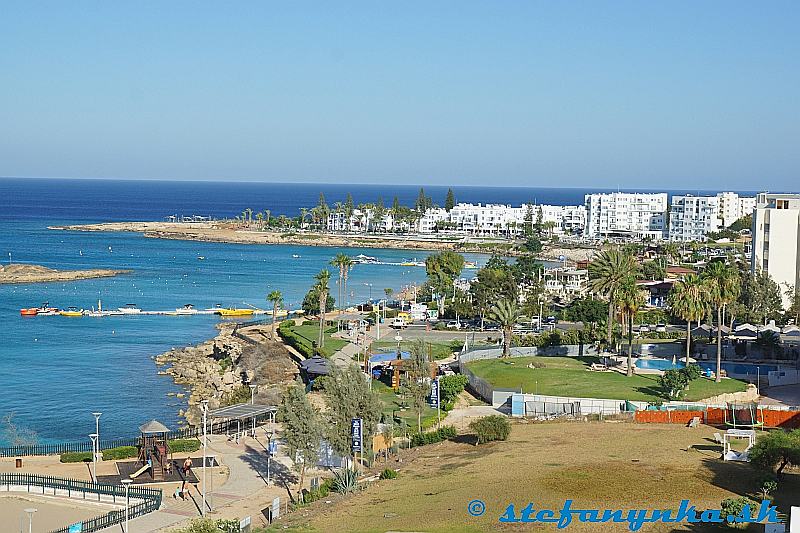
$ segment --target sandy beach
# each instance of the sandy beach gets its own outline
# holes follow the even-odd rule
[[[439,251],[450,250],[475,253],[498,253],[504,255],[515,255],[511,241],[499,239],[477,239],[462,237],[374,234],[347,235],[324,233],[292,231],[284,232],[244,229],[230,223],[210,222],[113,222],[107,223],[60,226],[49,226],[54,230],[106,232],[138,232],[149,238],[187,240],[244,244],[275,244],[334,247],[352,247]],[[591,258],[596,250],[589,248],[546,247],[539,257],[546,260],[557,260],[561,256],[572,262]]]
[[[0,284],[34,283],[47,282],[60,282],[107,277],[111,277],[131,272],[127,270],[94,269],[82,270],[56,270],[37,265],[17,264],[11,264],[4,266],[0,266]]]

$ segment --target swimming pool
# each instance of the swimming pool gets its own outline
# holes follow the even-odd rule
[[[762,364],[757,365],[755,364],[722,362],[721,367],[729,375],[749,376],[750,375],[757,376],[759,373],[765,377],[770,371],[775,371],[779,369],[778,365]],[[651,359],[638,359],[635,366],[640,369],[665,370],[685,367],[685,363],[679,360],[673,365],[672,361],[660,358],[653,358]],[[705,372],[712,371],[716,371],[716,363],[707,361],[698,361],[696,364],[702,368]]]

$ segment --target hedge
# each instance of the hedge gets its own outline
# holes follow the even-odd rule
[[[474,431],[478,439],[478,444],[499,440],[505,441],[508,437],[511,431],[511,425],[507,417],[500,415],[490,415],[473,421],[469,424],[469,428]]]
[[[450,439],[457,437],[457,432],[454,426],[443,426],[437,430],[431,432],[419,433],[413,435],[411,439],[411,447],[414,447],[441,442]]]
[[[104,461],[109,461],[133,458],[138,456],[138,448],[135,446],[122,446],[119,447],[102,450],[102,457]],[[191,452],[199,450],[201,445],[199,439],[190,438],[188,439],[178,439],[169,441],[170,448],[174,453]],[[66,463],[89,462],[92,460],[92,452],[66,452],[60,455],[60,463]]]
[[[138,453],[138,448],[134,446],[120,446],[122,447],[110,448],[102,451],[103,460],[117,460],[137,457]],[[65,463],[88,462],[92,460],[92,452],[67,452],[60,455],[60,462]]]

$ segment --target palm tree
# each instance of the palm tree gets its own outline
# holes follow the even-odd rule
[[[503,357],[509,357],[512,337],[513,332],[513,328],[520,316],[520,311],[516,302],[508,299],[503,299],[489,309],[489,314],[490,318],[499,324],[503,333]]]
[[[267,301],[272,302],[273,306],[272,319],[272,326],[271,337],[274,341],[275,337],[277,320],[277,314],[279,306],[281,306],[283,302],[283,297],[281,291],[277,290],[273,290],[266,297]]]
[[[703,283],[699,276],[693,274],[689,274],[682,280],[676,282],[672,288],[669,295],[670,306],[674,315],[684,319],[687,323],[687,336],[686,343],[685,362],[688,367],[689,362],[691,347],[691,325],[693,321],[699,322],[705,315],[706,311],[704,297],[705,297]]]
[[[609,302],[607,325],[607,345],[611,347],[612,339],[612,332],[616,299],[616,293],[627,280],[635,275],[637,265],[633,256],[616,249],[604,251],[594,260],[589,265],[590,280],[589,285],[592,292],[606,296]]]
[[[305,226],[305,220],[308,216],[308,209],[306,208],[300,208],[300,222],[301,222],[300,226],[302,230]]]
[[[340,252],[329,262],[330,265],[338,268],[339,277],[338,282],[338,304],[341,309],[342,299],[344,281],[346,276],[345,272],[353,262],[351,258],[347,254]]]
[[[320,348],[324,347],[324,334],[325,320],[326,304],[329,291],[330,271],[326,269],[322,269],[316,276],[319,292],[320,322],[320,326],[318,342],[319,349]]]
[[[633,331],[633,323],[641,306],[647,301],[647,292],[638,288],[635,284],[635,281],[631,278],[622,286],[617,290],[615,296],[621,312],[626,319],[627,325],[628,350],[627,357],[627,377],[633,377],[632,353]]]
[[[264,211],[264,217],[266,225],[267,226],[269,226],[270,222],[271,215],[271,211],[267,209],[267,210]]]
[[[263,215],[261,212],[257,212],[256,214],[256,218],[259,228],[259,229],[263,230],[264,229],[263,222]]]
[[[721,382],[721,361],[722,321],[722,310],[725,305],[737,300],[741,289],[739,276],[736,270],[723,262],[717,261],[709,265],[703,273],[704,287],[709,303],[716,309],[717,319],[717,360],[715,382]]]

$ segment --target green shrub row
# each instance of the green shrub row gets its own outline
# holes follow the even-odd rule
[[[121,446],[102,450],[102,456],[104,461],[109,461],[126,459],[138,456],[138,448],[135,446]],[[201,444],[199,440],[193,438],[189,439],[178,439],[169,441],[169,446],[174,453],[178,453],[191,452],[199,450]],[[90,462],[92,459],[92,452],[66,452],[60,455],[60,463],[67,463]]]
[[[414,434],[411,439],[411,446],[414,447],[442,442],[442,441],[455,438],[457,436],[457,432],[454,426],[444,426],[434,431]]]
[[[297,334],[294,330],[294,321],[284,321],[279,325],[278,332],[279,335],[287,345],[291,346],[308,359],[314,355],[313,348],[307,339]]]
[[[138,448],[134,446],[123,446],[104,450],[102,452],[103,460],[117,460],[135,457],[138,455]],[[89,462],[92,460],[92,452],[66,452],[60,455],[60,463],[66,463]]]

